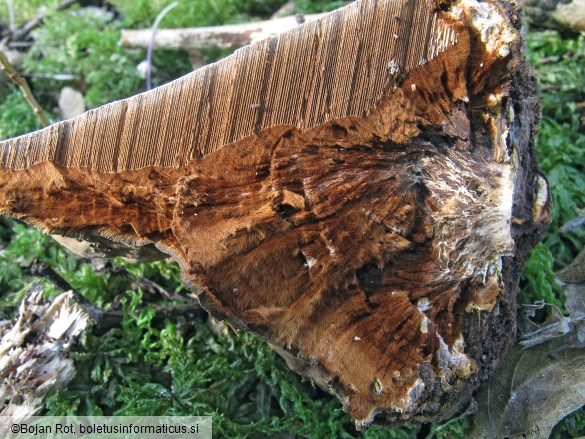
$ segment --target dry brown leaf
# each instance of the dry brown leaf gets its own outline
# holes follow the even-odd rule
[[[470,435],[469,439],[492,438],[548,438],[553,428],[563,417],[585,405],[585,369],[583,365],[585,358],[585,349],[572,347],[568,344],[559,344],[558,340],[552,340],[533,348],[524,349],[517,345],[512,348],[502,369],[494,375],[490,381],[483,385],[477,397],[480,409],[473,419],[473,430]]]
[[[569,316],[565,317],[558,312],[553,312],[550,318],[530,335],[529,341],[537,339],[540,344],[548,333],[549,339],[538,346],[525,349],[516,344],[508,355],[504,367],[487,383],[483,386],[478,396],[480,411],[474,416],[474,428],[471,438],[519,437],[538,438],[548,438],[553,427],[564,417],[585,404],[585,369],[582,364],[585,357],[584,343],[585,339],[585,284],[568,284],[564,286],[567,297],[566,306]],[[562,322],[570,334],[561,339],[550,331],[558,327]]]
[[[558,279],[564,282],[569,283],[585,283],[585,249],[583,249],[570,265],[559,272],[557,274]]]

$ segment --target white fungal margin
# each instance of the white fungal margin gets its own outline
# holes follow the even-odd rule
[[[451,14],[457,19],[462,21],[464,17],[468,17],[471,25],[477,32],[487,51],[501,58],[508,56],[510,52],[510,45],[516,40],[515,33],[509,22],[494,5],[486,2],[480,2],[476,0],[462,0],[452,9]]]

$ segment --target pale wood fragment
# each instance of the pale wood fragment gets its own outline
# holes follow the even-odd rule
[[[70,119],[84,113],[86,109],[84,97],[82,93],[70,87],[63,87],[60,92],[58,103],[61,116],[64,119]]]
[[[78,338],[90,323],[90,315],[75,302],[73,292],[66,292],[49,302],[43,300],[43,289],[38,283],[28,292],[19,309],[18,315],[13,322],[0,322],[0,416],[11,416],[13,423],[18,423],[38,414],[44,407],[45,398],[58,390],[64,389],[75,376],[76,371],[70,353]]]
[[[173,29],[158,29],[155,34],[153,47],[159,49],[183,49],[188,51],[214,48],[228,49],[240,47],[257,42],[263,39],[290,31],[305,22],[315,21],[326,14],[311,14],[307,15],[276,18],[266,21],[239,24],[208,27]],[[150,45],[152,30],[140,30],[124,29],[121,34],[121,44],[127,47],[146,48]]]

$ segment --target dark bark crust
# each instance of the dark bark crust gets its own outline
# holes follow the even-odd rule
[[[429,62],[388,83],[388,91],[367,115],[338,118],[304,131],[289,125],[278,125],[220,149],[181,168],[150,168],[110,173],[40,162],[25,170],[4,170],[0,179],[0,210],[48,230],[80,237],[98,234],[133,247],[152,244],[181,263],[184,280],[210,313],[252,331],[317,370],[323,382],[336,393],[359,427],[375,421],[394,425],[409,419],[430,420],[448,417],[467,403],[471,394],[501,360],[515,333],[515,297],[519,275],[527,253],[548,221],[548,191],[534,158],[533,139],[538,119],[537,95],[530,69],[524,58],[519,6],[508,2],[505,11],[494,3],[468,1],[442,5],[441,19],[451,24],[458,42]],[[484,28],[486,13],[501,18],[497,30]]]

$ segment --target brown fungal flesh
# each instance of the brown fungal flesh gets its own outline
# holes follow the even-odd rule
[[[548,189],[533,156],[533,137],[539,113],[535,85],[524,56],[520,5],[514,2],[480,1],[360,0],[319,20],[239,50],[233,56],[153,91],[103,107],[35,133],[0,143],[0,211],[56,234],[92,242],[85,248],[138,258],[170,255],[181,265],[184,281],[211,314],[262,336],[291,358],[304,362],[338,396],[358,426],[381,423],[445,418],[464,406],[477,386],[500,362],[515,333],[515,295],[519,274],[527,253],[548,223]]]

